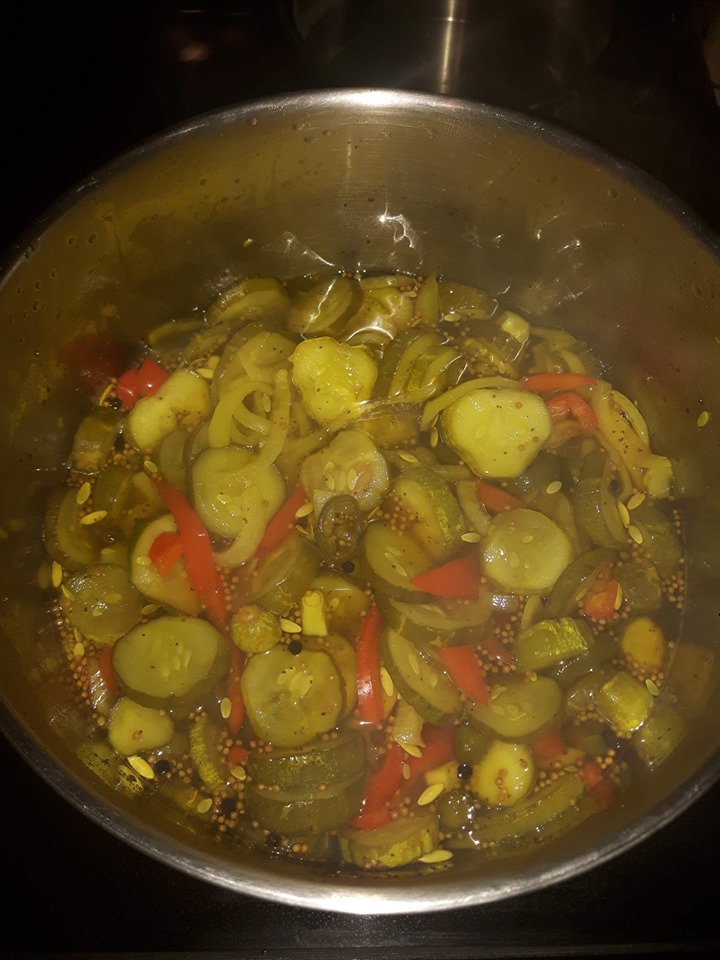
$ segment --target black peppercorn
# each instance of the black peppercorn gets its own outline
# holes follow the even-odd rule
[[[298,640],[292,640],[288,645],[288,650],[291,654],[295,656],[299,655],[302,651],[303,647],[302,643]]]
[[[275,849],[280,846],[282,839],[279,834],[275,833],[269,833],[266,839],[266,843],[269,848]]]
[[[473,769],[471,765],[467,763],[462,763],[458,765],[457,773],[458,779],[463,780],[468,779],[472,777]]]
[[[355,569],[355,565],[353,561],[347,561],[342,564],[342,571],[348,574],[352,574]]]

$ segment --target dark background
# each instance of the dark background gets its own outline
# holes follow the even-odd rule
[[[422,916],[357,918],[291,909],[235,895],[188,878],[118,842],[60,799],[0,739],[0,769],[4,783],[0,945],[3,956],[121,956],[331,958],[356,957],[421,958],[720,955],[720,815],[720,788],[715,788],[669,827],[617,860],[549,890],[485,907]],[[416,54],[433,22],[422,23],[421,0],[414,20],[365,34],[361,15],[386,17],[393,3],[360,3],[336,57],[323,60],[324,47],[299,37],[283,0],[238,0],[234,3],[5,4],[0,15],[0,87],[3,99],[1,251],[6,253],[23,229],[59,195],[102,164],[140,140],[192,115],[256,96],[331,85],[389,85],[433,89],[428,53]],[[580,133],[658,177],[715,229],[720,228],[720,136],[718,112],[701,54],[705,4],[624,0],[614,5],[614,25],[607,44],[581,70],[575,66],[558,86],[549,84],[543,70],[504,83],[502,71],[489,73],[467,48],[456,92],[530,112]],[[525,59],[542,56],[542,35],[528,37]],[[471,1],[475,19],[484,0]]]

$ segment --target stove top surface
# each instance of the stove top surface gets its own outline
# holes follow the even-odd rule
[[[67,5],[15,10],[5,28],[8,53],[4,60],[6,194],[0,236],[4,248],[61,193],[121,151],[189,116],[258,96],[328,86],[395,86],[455,93],[532,113],[582,135],[658,177],[713,227],[720,228],[720,132],[717,112],[692,19],[697,4],[677,2],[578,3],[572,30],[559,29],[547,10],[569,5],[524,3],[525,18],[541,17],[522,32],[517,5],[507,0],[505,20],[493,20],[493,45],[508,50],[519,36],[530,51],[511,85],[498,83],[497,67],[482,57],[491,47],[478,10],[499,11],[494,2],[417,2],[412,28],[371,62],[365,53],[380,18],[382,36],[399,37],[389,17],[406,13],[407,4],[353,3],[342,0],[240,0],[192,5],[164,2],[112,6],[92,15]],[[719,785],[663,831],[614,861],[551,889],[482,907],[419,916],[355,917],[300,910],[240,896],[183,875],[124,845],[65,803],[0,739],[0,759],[6,785],[2,949],[7,956],[213,956],[293,958],[442,958],[679,955],[720,956],[720,918],[716,864],[720,862]]]

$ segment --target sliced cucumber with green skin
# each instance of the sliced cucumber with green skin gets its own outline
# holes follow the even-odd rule
[[[339,835],[341,855],[345,862],[365,868],[392,869],[406,865],[433,851],[437,848],[439,837],[439,825],[437,815],[429,813],[425,813],[417,816],[398,819],[384,826],[371,830],[347,828]]]
[[[354,710],[357,703],[357,676],[356,653],[355,648],[351,642],[340,634],[330,634],[326,636],[305,636],[303,642],[306,649],[323,651],[330,656],[337,668],[342,680],[345,705],[340,718],[348,715]]]
[[[190,747],[190,756],[196,770],[204,786],[213,794],[223,790],[227,785],[230,778],[229,767],[221,758],[218,748],[223,740],[223,731],[204,713],[197,721],[191,724],[189,737]]]
[[[131,756],[141,752],[153,750],[166,745],[171,741],[174,734],[174,724],[172,718],[162,711],[141,705],[128,698],[123,697],[116,702],[108,718],[107,729],[109,743],[116,752],[124,756]]]
[[[612,464],[607,454],[598,450],[590,453],[583,460],[579,479],[573,490],[572,499],[577,521],[593,543],[600,547],[618,549],[628,544],[628,535],[618,511],[617,502],[609,487],[612,476]]]
[[[287,323],[290,329],[306,337],[338,333],[361,305],[362,297],[362,288],[357,280],[342,276],[334,276],[319,281],[308,289],[297,291],[294,296]]]
[[[266,322],[275,322],[283,320],[288,314],[290,307],[290,300],[282,284],[275,277],[259,277],[246,279],[237,283],[220,296],[207,311],[207,320],[210,325],[221,324],[233,328],[260,318]]]
[[[449,484],[430,468],[419,467],[405,472],[396,479],[391,489],[391,494],[412,517],[416,518],[412,528],[412,533],[436,563],[450,558],[462,545],[461,537],[467,528],[461,508]]]
[[[468,786],[471,791],[491,807],[512,807],[529,794],[535,782],[535,763],[533,754],[529,746],[519,743],[494,740],[473,769],[473,774]]]
[[[493,518],[485,538],[481,545],[484,573],[503,589],[520,594],[535,594],[544,595],[550,592],[560,576],[572,559],[572,546],[567,536],[556,523],[537,511],[522,508],[508,511]]]
[[[479,389],[454,401],[441,416],[440,423],[443,439],[461,458],[477,476],[492,479],[506,479],[518,477],[527,469],[551,434],[552,420],[545,404],[537,395],[513,389],[496,390],[490,389]]]
[[[77,471],[90,474],[97,473],[103,463],[114,448],[114,442],[122,422],[121,414],[107,407],[98,407],[82,419],[74,435],[71,457],[71,466]]]
[[[72,624],[86,637],[99,645],[111,645],[141,620],[144,602],[140,593],[129,580],[125,569],[115,564],[96,564],[64,580],[61,598],[62,608]]]
[[[202,452],[192,464],[191,480],[194,508],[211,534],[228,539],[236,539],[252,518],[254,511],[248,512],[246,502],[250,490],[262,491],[262,497],[268,504],[267,511],[271,517],[285,499],[285,485],[277,468],[271,465],[263,469],[249,481],[243,472],[253,457],[244,447],[228,446],[220,448],[209,448]]]
[[[173,486],[183,492],[186,488],[186,460],[185,451],[189,435],[186,430],[179,428],[164,436],[153,453],[153,460],[162,476]]]
[[[179,369],[172,374],[153,396],[141,398],[137,401],[128,415],[126,434],[137,449],[144,452],[152,451],[164,436],[181,426],[189,429],[209,414],[211,407],[210,389],[206,380],[188,369]]]
[[[76,490],[64,488],[52,493],[49,499],[44,520],[44,544],[49,556],[68,570],[79,571],[98,559],[100,552],[100,545],[90,525],[80,524],[81,512],[76,500]]]
[[[403,602],[378,594],[375,600],[386,624],[413,642],[420,643],[438,641],[441,645],[462,644],[476,640],[492,614],[492,604],[488,594],[476,601],[439,600],[431,604]]]
[[[515,646],[518,668],[524,671],[542,670],[566,660],[576,658],[587,654],[593,645],[593,637],[589,626],[580,619],[566,617],[557,619],[543,619],[518,633]]]
[[[198,615],[203,607],[190,583],[183,558],[178,559],[169,577],[162,577],[149,558],[149,552],[154,542],[160,534],[177,532],[177,527],[171,514],[165,514],[147,523],[137,537],[131,551],[130,560],[130,578],[135,587],[148,599],[170,607],[182,613],[192,616]]]
[[[615,576],[621,586],[623,610],[638,615],[654,613],[659,609],[662,603],[662,589],[658,572],[653,564],[641,558],[637,558],[620,564],[615,571]]]
[[[256,735],[277,747],[292,747],[303,746],[322,734],[333,730],[343,712],[345,704],[343,679],[337,666],[326,652],[304,649],[296,656],[282,643],[265,653],[257,654],[249,659],[242,674],[241,685],[248,718]]]
[[[113,669],[120,684],[126,694],[142,705],[183,709],[196,706],[227,672],[229,664],[229,647],[223,636],[207,621],[189,617],[175,617],[165,616],[135,627],[116,642],[113,648]]]
[[[420,647],[389,627],[383,631],[380,637],[380,649],[383,662],[401,696],[428,722],[437,725],[449,722],[462,711],[462,703],[459,692],[448,676],[441,663],[429,647]]]
[[[545,610],[548,618],[565,617],[577,612],[579,599],[594,581],[598,574],[617,558],[617,553],[606,548],[597,548],[583,553],[572,561],[558,578],[549,596]]]
[[[298,602],[320,570],[320,557],[315,545],[299,533],[291,533],[285,542],[257,565],[254,570],[245,574],[238,583],[236,600],[242,604],[254,603],[281,616],[286,616]]]
[[[535,737],[555,721],[561,709],[563,701],[562,690],[556,682],[548,677],[539,676],[534,680],[512,677],[505,678],[491,689],[489,704],[474,702],[469,709],[469,718],[483,730],[489,731],[499,739],[515,742],[524,742]]]
[[[673,521],[656,505],[646,500],[630,514],[632,523],[639,529],[643,538],[643,549],[648,550],[652,561],[661,577],[666,578],[676,571],[682,559],[683,554],[682,545]]]
[[[364,775],[329,786],[326,790],[314,792],[303,789],[263,789],[252,781],[246,784],[244,798],[246,813],[268,829],[281,835],[293,838],[305,835],[315,836],[338,828],[357,815],[361,807],[365,781]]]
[[[309,793],[316,791],[318,787],[356,779],[362,775],[365,768],[365,753],[363,740],[358,731],[344,731],[336,736],[314,741],[301,750],[288,748],[251,753],[247,761],[247,771],[256,783],[286,790],[290,789],[303,790]]]
[[[368,525],[363,538],[362,552],[368,578],[382,592],[395,599],[416,602],[430,601],[432,597],[412,584],[412,579],[433,567],[433,561],[419,543],[410,537],[393,529],[387,521],[375,520]]]
[[[367,512],[379,506],[390,484],[387,462],[371,438],[361,430],[344,430],[337,434],[329,445],[304,460],[300,470],[300,481],[311,502],[318,493],[329,495],[353,495],[361,512]]]

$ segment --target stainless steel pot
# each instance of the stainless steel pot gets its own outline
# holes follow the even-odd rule
[[[152,805],[107,787],[76,759],[83,726],[57,673],[58,656],[35,577],[41,557],[40,519],[47,486],[58,477],[86,397],[70,383],[58,358],[62,343],[81,333],[98,329],[126,339],[209,300],[231,278],[255,273],[296,274],[323,266],[441,272],[487,288],[538,323],[563,326],[586,337],[609,362],[609,377],[646,409],[660,449],[673,458],[686,521],[689,583],[682,641],[703,644],[710,656],[716,648],[720,565],[720,377],[720,266],[717,241],[657,183],[557,130],[485,106],[419,94],[361,90],[313,93],[252,103],[200,119],[140,147],[83,184],[36,225],[8,265],[0,290],[0,312],[7,364],[0,382],[0,508],[2,589],[0,675],[2,729],[30,763],[67,800],[132,845],[182,870],[237,891],[297,905],[354,913],[396,913],[452,908],[504,898],[553,883],[624,852],[686,808],[720,773],[720,710],[711,696],[677,703],[693,719],[689,735],[672,759],[635,785],[622,804],[524,859],[463,866],[426,876],[345,876],[212,844],[188,826],[162,819]],[[706,427],[697,426],[702,411],[712,414]]]

